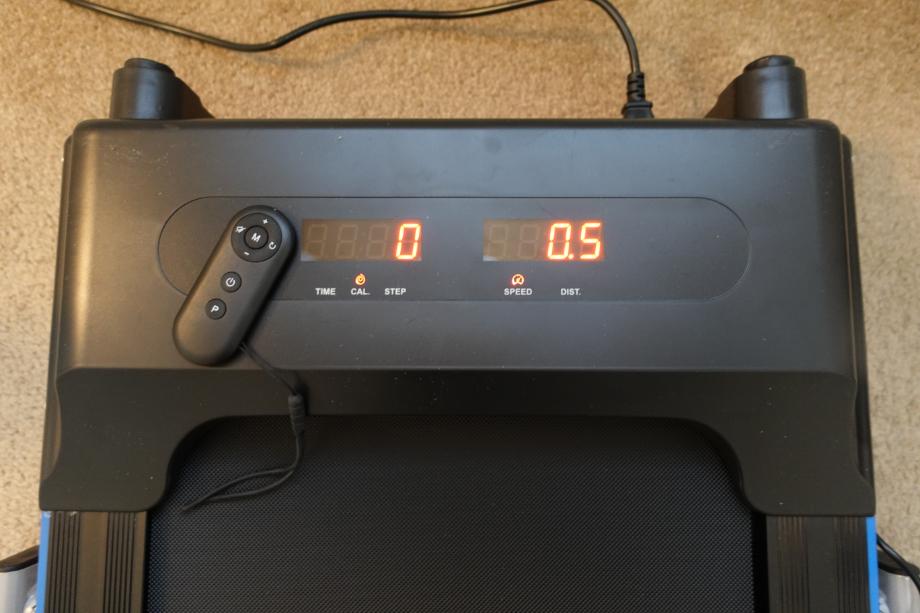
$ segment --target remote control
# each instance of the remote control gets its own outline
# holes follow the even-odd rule
[[[224,232],[176,317],[173,334],[177,349],[190,361],[203,365],[214,365],[229,359],[237,350],[282,271],[294,248],[295,234],[287,219],[276,210],[268,207],[257,206],[243,210],[235,216]]]

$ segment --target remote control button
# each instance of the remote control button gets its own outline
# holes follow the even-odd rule
[[[235,292],[241,287],[241,278],[239,274],[235,272],[226,272],[221,279],[221,286],[224,291],[231,293]]]
[[[208,317],[213,320],[221,319],[226,313],[226,305],[221,299],[211,299],[206,305],[206,312]]]
[[[268,241],[268,234],[267,230],[260,226],[255,226],[248,229],[245,235],[244,241],[246,245],[252,249],[261,249]]]
[[[245,215],[233,225],[231,233],[231,245],[236,254],[242,259],[249,262],[262,262],[269,259],[282,249],[282,232],[278,222],[269,215],[261,213]],[[259,234],[259,239],[254,242],[255,234]]]

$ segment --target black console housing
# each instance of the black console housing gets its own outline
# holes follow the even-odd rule
[[[658,200],[704,197],[730,210],[744,228],[746,263],[738,280],[719,294],[701,299],[541,301],[516,300],[382,301],[341,296],[331,300],[282,299],[295,281],[311,290],[308,264],[296,262],[254,328],[250,342],[275,365],[299,372],[309,387],[311,412],[346,414],[397,411],[383,399],[400,397],[399,413],[503,412],[656,416],[699,421],[725,442],[750,502],[766,513],[832,514],[873,512],[871,488],[861,474],[854,405],[856,390],[854,327],[846,215],[845,142],[827,122],[684,122],[391,122],[189,121],[170,124],[104,121],[81,124],[69,144],[69,175],[62,218],[61,286],[58,297],[50,426],[63,428],[47,454],[41,501],[46,508],[138,510],[154,505],[164,489],[171,452],[195,426],[226,415],[284,412],[285,402],[253,402],[255,398],[275,399],[281,393],[241,358],[220,369],[200,371],[177,351],[171,330],[186,295],[163,275],[168,260],[175,258],[196,275],[234,216],[249,205],[274,206],[290,218],[311,216],[314,204],[349,199],[465,199],[645,199],[650,207]],[[171,217],[195,219],[185,241],[162,245]],[[664,380],[682,382],[649,395]],[[674,402],[690,393],[706,401]]]
[[[239,353],[218,367],[202,367],[186,358],[174,342],[173,326],[191,287],[238,213],[255,206],[290,220],[294,242],[303,243],[301,221],[337,212],[349,219],[404,207],[405,216],[437,228],[438,216],[463,212],[472,233],[492,211],[514,206],[561,215],[591,206],[608,220],[607,277],[572,267],[569,286],[608,282],[614,293],[535,299],[480,288],[517,270],[470,256],[438,259],[436,243],[425,244],[422,262],[409,274],[385,265],[328,264],[293,256],[249,332],[249,343],[275,366],[295,372],[308,389],[309,412],[315,416],[426,415],[613,417],[690,424],[718,450],[746,504],[761,518],[771,565],[783,554],[808,568],[807,547],[789,537],[814,524],[812,546],[828,548],[861,568],[852,590],[866,590],[864,517],[874,514],[849,143],[831,122],[803,119],[724,119],[616,121],[515,121],[97,120],[79,125],[66,147],[40,507],[65,521],[66,512],[113,513],[142,522],[168,491],[177,448],[204,425],[223,418],[285,414],[285,392]],[[351,289],[356,274],[410,290],[402,299],[344,291],[317,300],[317,275]],[[782,598],[832,602],[827,585],[790,597],[776,568],[770,570],[770,610],[783,611]],[[681,267],[711,247],[729,254],[695,276]],[[649,269],[667,279],[669,293],[649,290]],[[437,287],[411,286],[436,262]],[[647,254],[646,268],[616,260],[622,253]],[[550,269],[535,263],[525,271],[535,284]]]

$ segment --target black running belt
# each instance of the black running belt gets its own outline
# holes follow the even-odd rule
[[[292,480],[266,496],[182,512],[179,507],[211,488],[247,471],[289,463],[293,447],[285,418],[226,420],[203,433],[180,463],[168,497],[151,513],[146,594],[148,612],[261,613],[630,612],[642,611],[746,613],[755,611],[754,518],[738,497],[730,475],[712,448],[697,432],[677,425],[603,418],[385,417],[326,417],[309,419],[305,460]]]

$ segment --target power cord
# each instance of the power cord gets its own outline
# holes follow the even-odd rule
[[[347,12],[316,19],[269,41],[254,43],[243,43],[229,40],[102,5],[86,0],[63,0],[69,4],[87,9],[112,17],[234,51],[254,53],[275,50],[321,28],[347,22],[376,19],[436,20],[457,20],[489,16],[553,2],[558,0],[515,0],[493,5],[467,9],[440,11],[436,10],[383,9]],[[641,69],[636,41],[624,18],[609,0],[588,0],[603,10],[615,23],[627,47],[631,70],[627,78],[627,101],[622,110],[623,118],[652,118],[652,102],[646,99],[645,76]]]
[[[292,477],[301,463],[303,456],[303,434],[305,430],[306,409],[304,397],[296,385],[287,380],[283,373],[270,364],[244,342],[239,348],[267,374],[289,390],[288,405],[291,426],[295,447],[295,455],[292,463],[287,466],[248,473],[223,484],[215,488],[183,507],[182,511],[187,512],[207,504],[235,500],[262,495],[279,487]],[[270,477],[278,477],[263,487],[231,493],[222,493],[232,487],[245,482]]]
[[[920,576],[915,568],[910,564],[891,546],[879,535],[876,536],[878,547],[894,560],[897,565],[901,568],[912,581],[918,592],[918,596],[920,596]]]

